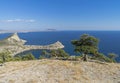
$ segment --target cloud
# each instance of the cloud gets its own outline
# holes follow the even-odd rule
[[[28,22],[31,23],[36,21],[32,19],[27,20],[25,19],[24,19],[10,19],[6,20],[0,20],[0,22],[8,23],[19,22]]]

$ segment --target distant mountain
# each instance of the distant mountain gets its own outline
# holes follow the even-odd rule
[[[45,31],[58,31],[55,29],[48,29]]]

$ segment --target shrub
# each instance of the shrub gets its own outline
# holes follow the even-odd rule
[[[97,55],[92,58],[92,59],[96,59],[104,62],[116,62],[114,61],[113,60],[102,53],[98,53]]]
[[[66,58],[69,57],[69,54],[67,53],[62,49],[57,49],[59,50],[51,50],[50,53],[51,57],[62,57]]]
[[[22,60],[35,60],[35,56],[34,58],[33,54],[29,53],[30,54],[24,55],[22,56]]]

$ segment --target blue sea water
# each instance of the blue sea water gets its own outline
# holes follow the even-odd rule
[[[20,38],[27,40],[27,43],[25,44],[34,45],[45,45],[55,43],[57,41],[63,42],[61,43],[65,46],[64,50],[70,54],[73,55],[75,55],[74,50],[73,52],[74,48],[71,44],[71,40],[78,39],[81,37],[79,36],[83,34],[87,34],[97,37],[99,40],[99,52],[101,52],[105,54],[111,53],[112,52],[117,54],[120,55],[120,31],[58,31],[52,32],[52,31],[50,32],[35,32],[23,33],[19,33],[17,34],[21,37]],[[9,33],[5,33],[7,34],[0,34],[0,39],[2,39],[8,36],[9,35],[11,34]],[[33,51],[33,55],[34,53],[37,58],[40,54],[39,50],[35,51]],[[118,57],[117,61],[120,61],[120,58]]]

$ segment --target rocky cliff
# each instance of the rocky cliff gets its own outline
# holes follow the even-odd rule
[[[20,39],[18,35],[16,34],[18,33],[15,33],[13,34],[4,40],[8,41],[9,44],[22,44],[20,45],[26,44],[24,43],[28,41],[21,39]]]
[[[60,42],[58,41],[55,43],[47,45],[23,45],[26,44],[24,43],[28,41],[21,39],[20,39],[18,35],[16,34],[18,33],[15,33],[10,36],[0,41],[0,45],[1,47],[0,52],[5,51],[5,50],[9,51],[12,55],[13,56],[19,53],[26,51],[39,49],[40,50],[44,49],[51,50],[55,50],[64,48],[64,45]]]

